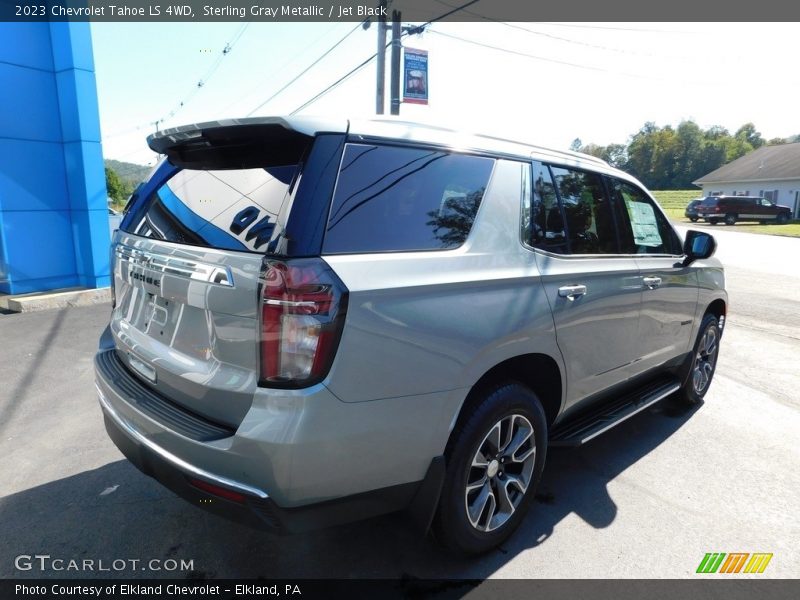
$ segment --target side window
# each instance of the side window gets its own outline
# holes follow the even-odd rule
[[[532,166],[532,181],[533,203],[528,243],[533,246],[552,252],[562,254],[568,253],[567,241],[563,215],[556,195],[550,170],[548,166],[535,161]]]
[[[326,253],[348,253],[450,249],[462,245],[469,235],[494,165],[494,159],[483,157],[447,153],[440,150],[358,144],[348,144],[345,150],[327,224],[323,248]]]
[[[618,252],[616,234],[611,206],[605,191],[602,176],[596,173],[553,166],[551,170],[557,194],[560,201],[568,243],[569,251],[573,254],[613,254]]]
[[[609,178],[609,186],[617,215],[623,253],[636,254],[681,254],[680,243],[674,231],[664,216],[656,208],[653,202],[645,192],[633,184],[614,178]]]

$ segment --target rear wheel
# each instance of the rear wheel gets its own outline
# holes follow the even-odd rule
[[[690,221],[694,223],[698,221],[698,217],[690,217]]]
[[[712,225],[716,225],[719,221],[719,219],[717,218],[711,218],[707,221]]]
[[[540,403],[533,391],[519,383],[510,382],[485,391],[472,414],[454,429],[446,451],[447,471],[434,526],[435,535],[446,546],[459,554],[479,554],[492,549],[509,537],[518,526],[528,510],[544,466],[547,443],[547,423]]]
[[[683,400],[690,404],[699,404],[708,390],[714,375],[719,351],[720,331],[717,318],[712,314],[706,314],[702,321],[692,353],[690,371],[679,392]]]
[[[736,224],[738,217],[736,214],[727,214],[724,220],[726,225],[731,226]]]

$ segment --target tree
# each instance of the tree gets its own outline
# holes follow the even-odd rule
[[[739,128],[734,135],[735,138],[750,145],[754,150],[764,145],[765,141],[761,136],[760,132],[756,131],[754,123],[746,123]]]
[[[693,120],[682,121],[674,130],[670,125],[659,127],[653,122],[646,122],[640,130],[631,136],[627,144],[611,144],[604,146],[591,143],[579,146],[580,138],[575,139],[570,148],[604,159],[612,165],[631,173],[652,189],[685,189],[691,187],[693,181],[729,162],[763,145],[800,141],[800,135],[787,138],[774,138],[767,143],[752,123],[743,124],[732,136],[727,129],[717,124],[703,131]]]
[[[125,187],[118,175],[113,169],[106,167],[105,171],[107,192],[109,197],[117,203],[123,202],[127,196]]]

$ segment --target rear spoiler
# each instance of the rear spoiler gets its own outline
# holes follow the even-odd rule
[[[316,134],[322,132],[346,132],[348,128],[347,120],[337,123],[302,117],[255,117],[206,122],[167,129],[149,136],[147,140],[148,146],[155,152],[166,155],[169,162],[180,168],[212,170],[217,169],[242,169],[294,164],[298,163]]]

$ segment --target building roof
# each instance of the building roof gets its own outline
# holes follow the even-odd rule
[[[763,146],[709,173],[693,182],[698,185],[714,183],[770,181],[793,179],[800,179],[800,142],[770,146]]]

